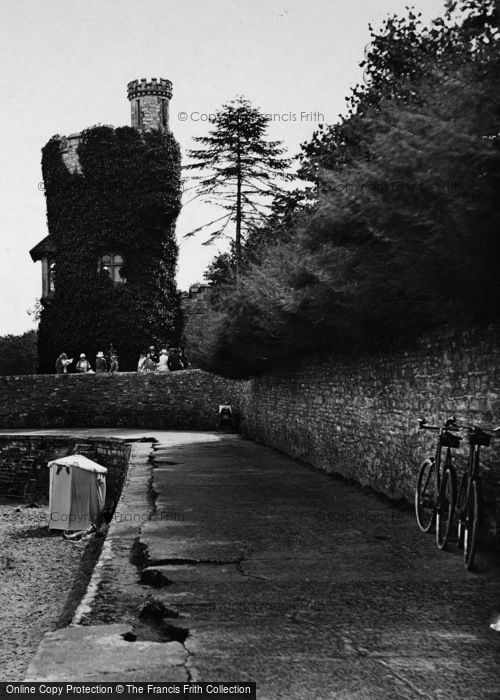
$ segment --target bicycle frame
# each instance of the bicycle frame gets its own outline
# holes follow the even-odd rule
[[[462,477],[462,481],[466,480],[466,487],[465,496],[468,498],[472,481],[476,481],[480,491],[480,451],[482,446],[489,446],[491,441],[491,436],[479,429],[475,428],[469,429],[469,443],[470,447],[469,452],[467,468]]]
[[[482,499],[481,494],[480,463],[480,451],[482,446],[489,446],[492,436],[480,428],[472,426],[465,426],[469,434],[469,454],[467,468],[462,477],[461,484],[456,506],[458,533],[457,541],[459,546],[464,546],[464,557],[466,568],[470,570],[473,566],[477,540]],[[469,506],[474,500],[475,505],[472,514]],[[467,543],[466,538],[471,538]]]
[[[422,465],[419,474],[415,491],[415,506],[418,524],[422,531],[428,532],[432,526],[440,507],[439,498],[442,476],[446,469],[453,470],[451,454],[451,449],[459,446],[459,438],[452,432],[457,429],[456,420],[453,416],[445,421],[444,426],[428,425],[424,419],[419,420],[420,429],[438,432],[438,438],[434,456],[427,458]]]
[[[454,418],[449,418],[443,426],[435,426],[427,425],[424,420],[420,421],[420,430],[438,430],[439,432],[435,454],[431,459],[434,461],[434,474],[436,493],[439,493],[441,484],[442,476],[447,466],[451,465],[451,449],[458,446],[457,437],[449,431],[457,426]],[[446,449],[444,464],[442,458],[443,449]]]
[[[479,477],[480,468],[479,464],[480,464],[479,460],[481,444],[470,442],[470,450],[467,470],[466,474],[468,475],[469,480],[476,479]]]

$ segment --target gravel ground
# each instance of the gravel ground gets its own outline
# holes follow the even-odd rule
[[[31,507],[2,499],[0,503],[0,681],[21,681],[44,633],[69,624],[73,612],[84,593],[91,570],[98,555],[102,540],[90,540],[74,543],[64,539],[60,531],[48,531],[48,502],[40,502],[38,507]]]

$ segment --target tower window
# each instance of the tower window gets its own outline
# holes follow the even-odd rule
[[[141,128],[142,126],[142,117],[141,104],[139,99],[135,99],[135,121],[137,128]]]
[[[99,265],[99,271],[106,273],[114,283],[125,283],[125,278],[120,274],[123,263],[123,257],[119,254],[105,254],[100,258]]]
[[[166,99],[162,99],[160,105],[161,121],[161,125],[165,128],[169,127],[168,126],[168,103]]]

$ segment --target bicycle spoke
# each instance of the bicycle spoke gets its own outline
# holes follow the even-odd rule
[[[464,564],[468,570],[472,570],[477,547],[477,543],[479,527],[479,495],[478,486],[475,480],[471,480],[466,506],[464,540]]]
[[[456,500],[456,476],[452,467],[447,467],[442,478],[437,507],[436,526],[436,540],[437,546],[441,549],[445,549],[451,538],[451,534]]]

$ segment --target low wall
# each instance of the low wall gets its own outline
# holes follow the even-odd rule
[[[450,332],[438,337],[424,339],[410,350],[398,350],[372,355],[304,359],[303,363],[283,367],[248,383],[242,400],[243,432],[248,436],[326,471],[339,473],[394,498],[403,498],[411,502],[420,462],[434,448],[435,436],[417,431],[417,419],[424,416],[431,422],[438,422],[451,415],[456,415],[458,419],[491,426],[500,424],[500,346],[498,330],[491,327],[484,332],[454,333]],[[486,538],[500,538],[500,443],[498,439],[496,447],[482,449],[482,471],[483,493],[486,505],[485,521],[488,531]],[[468,445],[464,440],[457,463],[464,468]]]
[[[0,428],[115,427],[151,428],[166,429],[170,428],[212,430],[216,427],[218,404],[223,403],[238,404],[242,382],[235,382],[198,370],[189,370],[169,373],[119,373],[111,375],[35,375],[0,377]]]
[[[49,470],[46,465],[48,461],[71,453],[76,445],[83,451],[91,450],[96,461],[109,470],[106,479],[106,510],[111,511],[120,495],[126,474],[131,447],[130,443],[115,438],[85,439],[73,439],[67,436],[35,436],[31,435],[5,436],[0,435],[0,495],[18,500],[29,500],[39,495],[48,498],[49,488]]]

